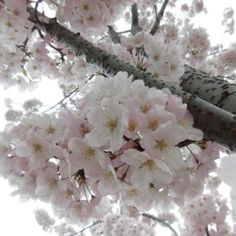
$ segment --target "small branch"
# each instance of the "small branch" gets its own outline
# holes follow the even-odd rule
[[[186,147],[189,151],[193,157],[196,163],[199,164],[199,161],[196,156],[191,149],[187,146]]]
[[[54,105],[41,113],[45,113],[51,110],[59,105],[63,106],[64,104],[63,103],[68,97],[69,99],[71,95],[75,93],[80,89],[78,88],[75,89],[69,93],[62,99]]]
[[[155,5],[154,7],[155,13],[156,14],[156,18],[154,24],[151,29],[150,34],[152,35],[156,35],[154,34],[158,31],[160,24],[161,20],[164,14],[164,12],[169,1],[170,0],[164,0],[164,1],[160,10],[157,14],[157,10]]]
[[[174,228],[169,224],[165,221],[152,215],[145,213],[143,213],[142,216],[146,217],[158,222],[159,223],[164,226],[168,228],[173,232],[174,236],[178,236],[178,235]]]
[[[35,9],[34,7],[35,11],[34,9],[35,18],[37,23],[41,23],[40,22],[38,18],[38,8],[39,4],[43,2],[43,0],[38,0],[35,5]]]
[[[22,45],[16,45],[16,47],[20,49],[25,55],[25,56],[29,58],[31,55],[31,54],[27,49],[27,44],[29,40],[28,36],[24,41]]]
[[[32,32],[36,30],[41,38],[44,39],[44,38],[43,34],[39,28],[34,25],[32,28],[31,32],[32,30]]]
[[[121,34],[130,33],[132,31],[130,30],[124,30],[126,31],[117,32],[117,34]]]
[[[65,55],[67,54],[63,53],[63,48],[59,48],[51,44],[48,45],[55,50],[60,54],[60,58],[61,62],[63,62],[64,64],[65,60]]]
[[[197,141],[187,139],[177,144],[176,146],[180,148],[185,147],[191,144],[196,142]]]
[[[142,30],[142,29],[139,25],[138,11],[137,4],[138,3],[136,3],[132,5],[131,8],[132,20],[131,27],[131,31],[132,35],[134,35],[138,32]]]
[[[108,33],[113,43],[118,44],[122,43],[121,42],[119,34],[113,29],[113,27],[108,25],[107,28],[108,26]]]
[[[61,107],[65,106],[64,102],[67,98],[68,99],[71,101],[72,104],[74,102],[71,100],[72,96],[73,94],[73,96],[78,92],[80,87],[78,87],[76,88],[64,96],[64,98],[62,99],[54,105],[41,113],[45,113],[51,110],[59,105],[63,106]],[[88,80],[90,80],[94,77],[93,73],[91,76],[89,76]]]
[[[205,228],[206,234],[206,236],[210,236],[209,229],[208,230],[208,226],[207,224]]]
[[[101,220],[97,220],[99,221],[95,221],[91,224],[87,226],[81,230],[75,233],[70,234],[69,236],[74,236],[80,234],[82,236],[84,231],[88,230],[89,229],[90,229],[98,224],[100,224],[104,222]]]

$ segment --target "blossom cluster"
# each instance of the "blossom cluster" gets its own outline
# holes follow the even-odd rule
[[[190,31],[189,27],[185,33],[185,37],[183,37],[182,42],[184,46],[184,50],[186,55],[186,57],[192,65],[195,65],[205,60],[207,56],[208,51],[210,47],[210,42],[208,38],[208,35],[205,29],[201,28],[191,29]]]
[[[222,196],[213,188],[211,193],[207,193],[200,195],[187,203],[181,211],[183,217],[185,222],[184,226],[181,230],[181,235],[185,236],[189,235],[198,236],[205,235],[207,231],[209,235],[220,236],[226,235],[231,236],[235,235],[235,227],[233,228],[230,222],[229,214],[230,210],[227,204],[227,200],[222,198]]]
[[[59,83],[67,86],[74,85],[83,85],[88,77],[88,72],[92,73],[95,69],[90,66],[82,59],[77,59],[68,51],[63,49],[63,45],[57,44],[48,36],[42,35],[42,31],[39,37],[35,31],[31,34],[32,23],[28,21],[29,15],[27,11],[27,6],[28,2],[24,0],[19,1],[11,0],[6,3],[0,10],[2,19],[1,36],[3,40],[8,42],[7,46],[0,50],[1,57],[0,61],[4,68],[1,72],[2,83],[6,86],[18,84],[22,89],[33,84],[26,81],[40,82],[42,76],[53,78],[58,78]],[[129,35],[125,37],[121,35],[121,45],[108,44],[106,40],[99,42],[98,46],[116,55],[121,59],[135,65],[139,68],[153,73],[157,78],[178,84],[179,79],[184,72],[184,66],[186,59],[193,64],[201,62],[205,59],[209,46],[207,35],[202,29],[194,29],[189,26],[184,26],[182,30],[182,37],[175,25],[171,22],[175,21],[173,14],[167,13],[167,24],[164,24],[159,32],[153,36],[149,35],[150,25],[150,18],[154,14],[149,12],[148,22],[142,24],[143,30],[135,35]],[[75,32],[81,32],[85,37],[89,37],[93,40],[94,30],[99,32],[108,31],[104,27],[115,22],[121,9],[122,2],[114,0],[110,1],[101,0],[97,1],[81,1],[56,1],[54,5],[49,1],[44,1],[42,6],[50,7],[56,15],[59,22]],[[125,1],[125,5],[130,5],[133,1]],[[150,6],[153,2],[146,2]],[[141,8],[143,12],[145,7]]]
[[[14,193],[27,197],[39,199],[53,204],[56,212],[59,216],[86,221],[92,218],[102,218],[111,208],[112,204],[117,203],[123,208],[133,207],[139,211],[146,211],[156,206],[163,210],[176,204],[182,204],[188,198],[196,195],[202,188],[203,181],[214,168],[214,160],[218,155],[219,147],[210,143],[205,149],[192,143],[188,149],[181,146],[182,141],[188,140],[199,142],[202,138],[202,132],[192,127],[193,120],[180,98],[170,93],[167,89],[161,90],[146,87],[143,82],[138,80],[133,82],[126,72],[120,72],[113,77],[98,76],[85,86],[74,111],[62,111],[57,114],[45,115],[32,115],[23,119],[19,125],[15,126],[9,125],[1,137],[1,174],[18,188]]]
[[[125,8],[125,6],[130,5],[133,1],[131,0],[127,1],[121,0],[123,1],[113,0],[99,0],[95,1],[91,0],[68,0],[64,1],[61,1],[56,14],[57,19],[62,23],[69,23],[70,27],[75,31],[79,31],[88,34],[90,30],[92,32],[97,31],[95,32],[101,33],[105,28],[108,25],[116,19],[121,14],[121,10]]]
[[[103,231],[104,235],[109,236],[107,235],[114,236],[119,235],[130,236],[134,236],[138,235],[143,236],[147,235],[154,236],[155,232],[154,227],[153,227],[147,223],[139,219],[128,217],[124,215],[109,214],[104,218]]]
[[[121,37],[121,45],[116,45],[107,43],[99,43],[98,46],[113,54],[117,55],[121,59],[131,64],[134,64],[138,68],[150,72],[154,75],[157,80],[162,80],[166,81],[175,85],[179,83],[179,78],[183,75],[184,71],[184,65],[186,61],[184,58],[184,51],[182,47],[178,41],[171,37],[174,35],[169,30],[166,34],[162,33],[158,33],[153,36],[148,33],[144,31],[140,31],[134,35],[130,35],[126,37]]]
[[[186,106],[178,96],[171,94],[168,89],[147,88],[141,80],[134,81],[123,71],[111,78],[92,65],[88,65],[84,57],[79,59],[63,46],[54,42],[51,37],[38,30],[32,32],[32,23],[28,20],[29,16],[27,9],[28,4],[36,4],[25,0],[0,1],[0,40],[5,43],[0,49],[0,82],[6,86],[18,84],[25,88],[26,81],[40,80],[42,76],[57,78],[63,88],[79,87],[81,92],[73,110],[61,109],[58,113],[35,115],[41,105],[39,100],[29,100],[24,105],[25,118],[22,111],[16,111],[10,107],[6,114],[6,119],[18,125],[8,124],[0,136],[0,174],[9,180],[16,189],[14,193],[26,198],[33,198],[52,203],[56,214],[60,217],[65,217],[74,222],[86,222],[92,218],[105,218],[103,229],[108,235],[154,235],[153,229],[147,224],[136,219],[109,213],[116,203],[120,211],[135,215],[156,207],[160,216],[177,205],[183,208],[182,214],[186,219],[186,225],[183,229],[183,235],[204,235],[207,227],[211,235],[230,235],[232,229],[224,222],[228,211],[225,201],[207,194],[194,198],[204,191],[204,181],[216,167],[215,161],[219,156],[220,145],[202,140],[204,134],[193,126],[193,119]],[[145,1],[138,0],[141,18],[140,23],[142,30],[134,35],[119,33],[121,44],[115,44],[105,35],[95,44],[144,71],[150,72],[158,79],[167,81],[176,85],[183,74],[186,61],[192,65],[205,66],[210,44],[206,31],[202,28],[195,29],[188,20],[182,22],[170,12],[166,13],[166,21],[152,37],[149,33],[155,16],[152,5],[162,1],[155,0]],[[59,22],[74,32],[79,32],[92,40],[97,40],[99,35],[107,30],[107,25],[112,25],[121,14],[122,9],[136,1],[100,0],[45,0],[40,3],[43,8],[52,10]],[[236,49],[235,44],[212,59],[214,73],[232,73],[235,69]],[[193,0],[191,6],[183,5],[181,9],[193,16],[205,10],[203,0]],[[233,10],[229,8],[225,12],[223,23],[231,33],[234,25]],[[38,222],[48,228],[54,224],[43,212],[38,212]],[[72,230],[63,226],[57,226],[62,235]],[[171,0],[170,5],[174,6],[177,0]],[[235,198],[235,190],[230,195]],[[100,73],[104,76],[93,76]]]
[[[232,35],[234,32],[234,10],[230,7],[225,9],[224,10],[224,15],[223,13],[224,18],[222,22],[223,26],[225,26],[226,30],[225,28],[225,32],[226,32]]]
[[[7,1],[2,1],[5,3],[0,2],[0,39],[3,45],[0,49],[0,75],[1,83],[6,87],[14,85],[20,86],[25,83],[24,79],[19,74],[22,70],[21,66],[21,62],[24,56],[24,55],[21,49],[24,47],[24,42],[31,33],[32,23],[28,21],[29,15],[26,10],[27,4],[26,0],[11,0]]]

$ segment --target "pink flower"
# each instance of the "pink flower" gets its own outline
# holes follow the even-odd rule
[[[168,167],[160,160],[155,160],[154,158],[150,158],[146,153],[140,153],[136,151],[132,151],[134,152],[129,152],[124,156],[122,158],[123,162],[124,161],[132,167],[133,167],[132,173],[130,179],[130,181],[133,187],[141,189],[145,189],[149,188],[149,184],[154,182],[159,185],[168,184],[172,181],[172,177],[171,176],[168,172]]]
[[[99,107],[93,110],[88,113],[88,119],[89,123],[93,124],[94,128],[92,129],[90,133],[86,134],[85,138],[86,142],[92,146],[98,147],[102,145],[109,144],[109,149],[113,152],[121,147],[123,143],[123,135],[124,131],[128,124],[127,110],[123,107],[112,100],[109,100],[104,107]]]
[[[179,148],[175,146],[180,142],[185,140],[186,139],[186,135],[185,131],[182,127],[178,125],[173,122],[169,121],[169,122],[160,125],[157,131],[151,133],[151,134],[144,134],[140,142],[141,145],[154,160],[163,160],[166,165],[170,168],[171,172],[172,173],[179,169],[184,167],[184,162],[181,156],[181,153],[179,149]]]
[[[85,175],[90,178],[97,179],[99,175],[100,176],[102,172],[104,167],[108,165],[108,160],[103,152],[97,148],[92,147],[87,144],[80,138],[74,137],[69,140],[68,145],[69,150],[72,151],[72,155],[69,155],[67,158],[69,164],[71,175],[75,173],[80,169],[84,169]]]
[[[60,189],[59,188],[59,180],[57,174],[57,167],[56,165],[52,163],[48,163],[46,167],[38,173],[36,184],[36,188],[35,192],[38,196],[40,198],[47,201],[55,195],[59,194]]]

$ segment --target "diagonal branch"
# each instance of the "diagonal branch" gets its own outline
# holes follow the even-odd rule
[[[185,91],[195,95],[221,108],[234,114],[236,114],[236,84],[229,83],[228,81],[212,76],[200,70],[197,70],[191,67],[186,65],[185,68],[185,73],[180,77],[181,82],[181,86]]]
[[[138,32],[142,30],[142,29],[139,25],[138,11],[137,4],[138,3],[134,3],[131,7],[132,20],[131,27],[131,31],[132,35],[134,35]]]
[[[174,228],[169,224],[165,221],[159,218],[149,214],[145,213],[143,213],[142,216],[146,217],[158,222],[159,223],[164,226],[170,229],[174,235],[174,236],[178,236],[178,235]]]
[[[91,224],[87,226],[81,230],[77,232],[71,234],[68,236],[75,236],[81,234],[79,235],[83,235],[83,232],[87,230],[92,228],[97,225],[103,223],[103,221],[101,220],[97,220],[99,221],[95,221]]]
[[[54,105],[42,112],[45,113],[46,113],[52,110],[58,106],[61,105],[59,106],[64,106],[64,101],[69,98],[72,97],[70,96],[78,92],[79,91],[79,87],[77,87],[77,88],[73,90],[65,96],[64,97],[63,99],[62,99]]]
[[[106,51],[96,47],[91,43],[83,38],[79,34],[75,34],[69,30],[57,23],[55,19],[50,19],[45,16],[41,17],[41,22],[40,24],[36,22],[36,26],[48,33],[52,37],[57,41],[63,44],[70,49],[77,56],[84,56],[89,64],[90,63],[95,64],[102,68],[108,73],[113,75],[120,71],[126,71],[129,75],[133,75],[133,80],[142,79],[147,87],[155,87],[159,89],[165,88],[169,88],[171,92],[180,96],[184,102],[188,104],[188,109],[192,114],[194,118],[194,126],[200,129],[204,132],[206,138],[227,146],[232,150],[236,150],[236,116],[231,113],[217,107],[203,100],[198,97],[188,93],[179,88],[172,86],[161,80],[157,80],[151,73],[146,73],[127,63],[121,60],[116,56],[111,54]],[[34,13],[32,16],[31,22],[34,20]],[[50,22],[48,23],[42,23],[44,22]],[[31,10],[29,10],[30,14]]]
[[[169,1],[170,0],[164,0],[164,1],[160,10],[157,14],[157,10],[155,5],[154,7],[155,13],[156,15],[154,24],[151,29],[150,32],[151,35],[156,35],[154,34],[158,31],[160,24],[161,20],[163,16],[167,5]]]

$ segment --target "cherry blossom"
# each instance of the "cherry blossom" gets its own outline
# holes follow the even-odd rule
[[[205,101],[211,109],[216,105],[217,114],[212,115],[214,130],[209,133],[206,127],[200,131],[198,124],[199,114],[213,114],[212,112],[192,104],[200,94],[182,91],[181,77],[194,77],[186,68],[190,66],[197,70],[201,69],[215,75],[235,76],[235,61],[236,55],[235,44],[226,49],[221,46],[212,45],[207,31],[202,27],[195,27],[193,17],[207,12],[205,3],[201,0],[194,0],[187,4],[176,1],[138,0],[123,1],[113,0],[52,0],[38,1],[14,0],[0,1],[0,39],[3,45],[0,49],[0,81],[4,88],[16,86],[21,90],[32,90],[45,78],[53,79],[61,88],[64,98],[51,108],[43,110],[44,104],[38,98],[28,99],[18,108],[10,98],[4,101],[7,108],[5,116],[8,123],[0,135],[0,175],[8,179],[10,184],[15,188],[13,195],[19,195],[23,199],[35,199],[51,204],[55,219],[42,210],[36,211],[37,222],[47,231],[55,232],[59,235],[77,234],[77,228],[92,221],[100,222],[84,230],[90,230],[92,235],[153,235],[159,233],[155,226],[160,223],[176,234],[174,227],[178,227],[181,235],[235,235],[234,219],[232,214],[235,210],[236,195],[234,179],[234,154],[220,158],[220,152],[230,152],[214,141],[219,131],[216,123],[234,138],[234,128],[230,132],[228,128],[234,125],[233,113],[226,111],[218,103],[234,93],[226,89],[215,105],[212,101]],[[222,23],[228,33],[234,34],[234,9],[230,7],[224,10]],[[231,187],[230,201],[220,196],[221,180]],[[225,117],[230,117],[230,122],[225,122]],[[231,142],[223,143],[231,147]],[[155,212],[157,217],[148,214]]]

